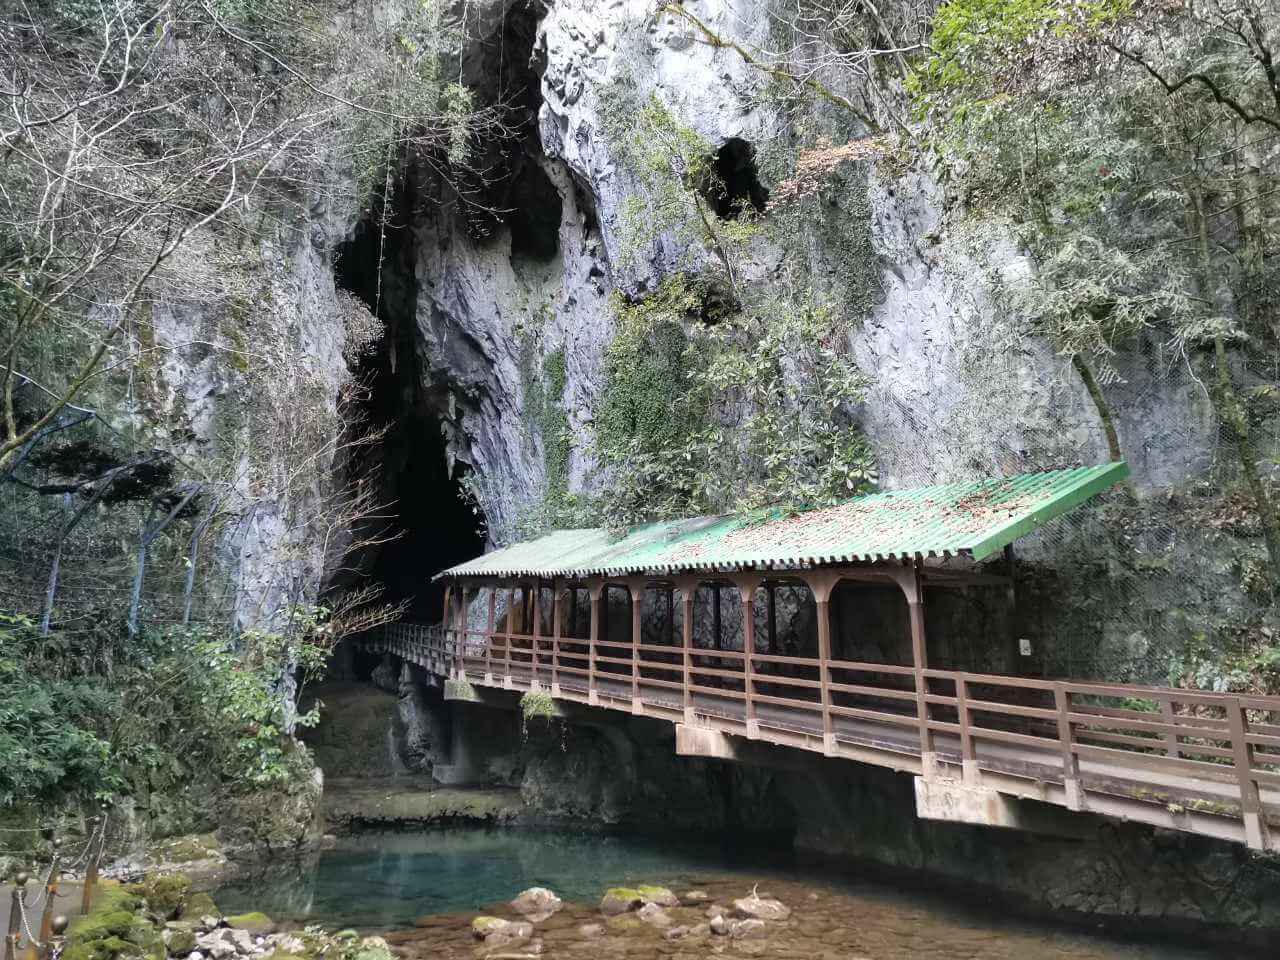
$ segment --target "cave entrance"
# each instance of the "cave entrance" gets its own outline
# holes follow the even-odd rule
[[[750,207],[757,213],[764,213],[768,203],[768,191],[760,182],[756,164],[754,147],[746,141],[739,138],[730,138],[714,153],[712,166],[715,176],[711,178],[704,195],[721,219],[736,219]]]
[[[336,283],[359,297],[380,319],[386,329],[376,349],[361,360],[355,373],[362,385],[363,427],[382,435],[352,458],[348,471],[349,482],[376,482],[381,510],[356,533],[357,547],[346,578],[352,586],[372,581],[382,588],[381,602],[406,604],[405,620],[436,623],[442,616],[444,587],[430,580],[439,571],[480,555],[484,549],[483,522],[462,490],[465,471],[448,463],[441,410],[447,409],[448,391],[427,381],[419,353],[416,319],[417,295],[413,233],[398,217],[390,216],[384,232],[377,216],[371,216],[341,249],[335,267]],[[396,211],[414,210],[412,198],[401,195],[395,201]]]

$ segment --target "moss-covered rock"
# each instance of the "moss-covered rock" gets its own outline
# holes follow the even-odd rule
[[[243,929],[255,935],[265,935],[275,931],[276,925],[269,916],[261,912],[254,911],[225,917],[226,922],[231,928]],[[337,934],[334,938],[340,938],[342,934]],[[352,936],[358,936],[352,930]]]
[[[193,924],[185,921],[171,921],[166,924],[161,936],[170,956],[185,957],[195,949],[196,943],[196,932]]]
[[[140,882],[126,887],[127,891],[144,899],[148,910],[162,919],[177,919],[183,911],[191,885],[191,879],[182,873],[148,875]]]
[[[206,916],[221,917],[221,912],[210,894],[203,891],[188,892],[186,900],[180,915],[180,919],[188,919],[197,920]]]
[[[615,887],[606,891],[601,902],[601,911],[607,916],[617,916],[638,908],[644,903],[644,899],[639,890],[633,888]]]
[[[166,950],[158,929],[138,913],[146,902],[130,888],[111,881],[103,881],[97,889],[94,906],[88,914],[75,919],[69,928],[62,956],[68,960],[165,960]]]
[[[204,833],[172,838],[161,843],[154,853],[156,858],[169,863],[186,863],[209,859],[221,859],[223,855],[218,840],[213,833]]]

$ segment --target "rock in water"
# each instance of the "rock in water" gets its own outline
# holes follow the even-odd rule
[[[747,897],[734,900],[734,910],[740,917],[758,919],[768,921],[778,921],[785,920],[791,915],[791,910],[779,901],[771,898],[761,898],[754,893]]]
[[[533,924],[527,921],[514,921],[488,916],[481,916],[474,919],[472,925],[472,932],[475,937],[482,940],[489,946],[501,946],[532,937],[533,931]]]
[[[562,908],[564,902],[552,891],[543,887],[533,887],[522,892],[509,903],[512,908],[532,922],[537,923],[546,919]]]
[[[616,916],[638,908],[644,901],[637,890],[630,888],[612,888],[607,890],[601,901],[601,911],[608,917]]]
[[[766,935],[765,921],[758,919],[752,918],[733,922],[730,927],[729,934],[733,940],[763,939]]]
[[[637,917],[643,921],[657,927],[664,928],[671,926],[674,920],[659,906],[655,903],[645,903],[637,913]]]

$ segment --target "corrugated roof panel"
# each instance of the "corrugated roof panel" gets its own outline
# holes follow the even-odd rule
[[[536,539],[503,548],[442,572],[439,577],[577,576],[709,570],[732,566],[794,568],[829,562],[873,561],[965,554],[979,561],[1129,476],[1127,463],[1117,463],[858,496],[836,506],[763,522],[736,516],[695,518],[644,525],[615,540],[602,528],[557,531]]]

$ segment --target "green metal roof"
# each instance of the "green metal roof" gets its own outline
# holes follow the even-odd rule
[[[854,498],[836,506],[766,521],[734,516],[699,518],[646,524],[615,540],[602,528],[564,530],[494,551],[442,572],[438,577],[563,577],[601,575],[659,574],[728,569],[800,569],[825,564],[955,556],[981,560],[1123,479],[1129,474],[1127,463],[1117,463],[878,493]]]

